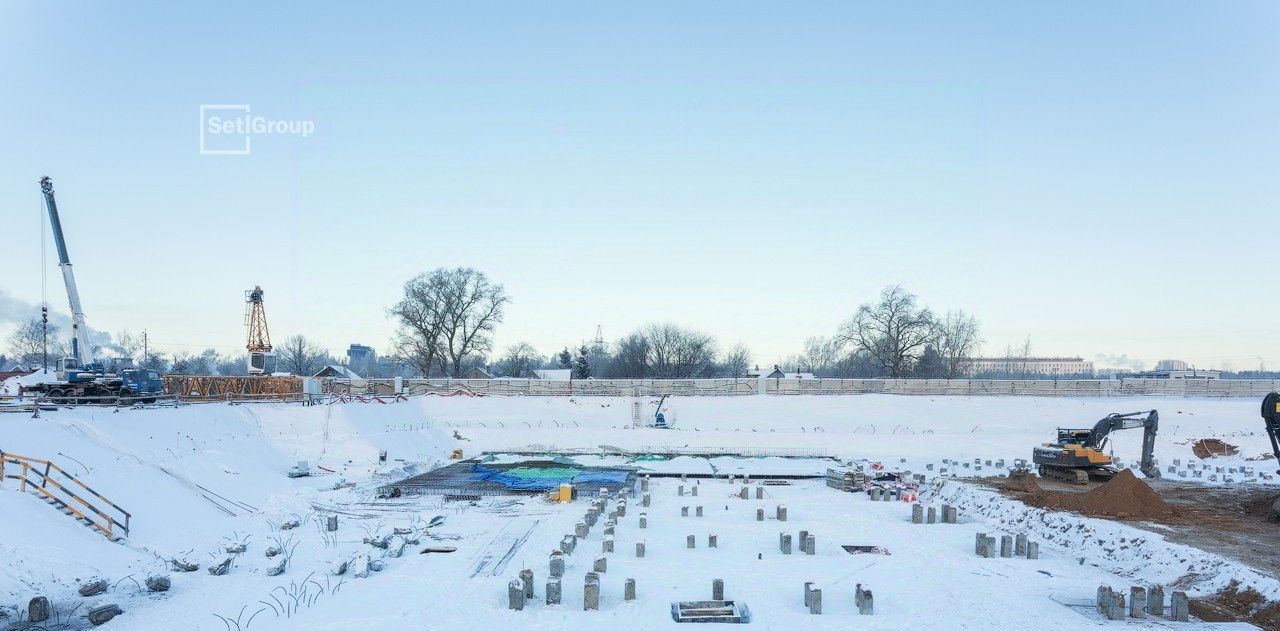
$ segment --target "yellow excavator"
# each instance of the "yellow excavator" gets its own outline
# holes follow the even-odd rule
[[[1139,469],[1147,478],[1158,478],[1159,472],[1153,457],[1155,439],[1158,427],[1158,414],[1156,410],[1121,414],[1111,414],[1100,420],[1090,429],[1058,429],[1056,442],[1044,444],[1033,449],[1033,464],[1037,465],[1041,476],[1054,478],[1075,484],[1086,484],[1091,480],[1108,480],[1119,472],[1114,468],[1112,457],[1103,452],[1110,433],[1116,430],[1144,428],[1143,445]]]

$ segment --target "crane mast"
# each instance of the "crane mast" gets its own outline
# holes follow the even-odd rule
[[[266,320],[263,299],[264,292],[260,286],[256,286],[253,290],[246,291],[246,305],[245,324],[247,328],[248,373],[251,375],[275,372],[274,357]]]
[[[64,280],[72,316],[72,356],[80,368],[94,363],[92,349],[88,339],[88,331],[76,284],[72,265],[69,259],[57,209],[51,177],[45,176],[40,179],[40,183],[50,220],[53,235],[59,258],[59,264]]]

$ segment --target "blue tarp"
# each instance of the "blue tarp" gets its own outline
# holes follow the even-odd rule
[[[577,470],[573,475],[553,475],[537,477],[528,477],[509,474],[501,470],[476,464],[470,470],[476,474],[472,481],[486,481],[498,484],[511,489],[528,490],[548,490],[556,488],[565,483],[590,486],[609,485],[624,485],[630,472],[623,470]]]

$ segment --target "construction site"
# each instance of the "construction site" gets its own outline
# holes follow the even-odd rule
[[[1280,306],[1273,235],[1280,234],[1280,2],[753,2],[597,3],[11,2],[0,4],[3,147],[0,163],[0,631],[672,631],[716,624],[781,631],[1280,631]]]
[[[1280,490],[1269,436],[1256,399],[1179,397],[918,397],[876,394],[849,396],[443,396],[427,393],[362,399],[330,393],[313,401],[213,400],[128,406],[60,405],[5,415],[3,506],[7,570],[0,585],[4,628],[82,628],[105,615],[124,628],[170,628],[178,614],[194,629],[232,629],[528,625],[587,628],[607,621],[645,628],[692,622],[819,628],[915,628],[930,619],[946,627],[1071,628],[1116,625],[1139,628],[1280,629],[1280,525],[1274,517]],[[651,420],[660,411],[680,422],[660,429]],[[421,593],[448,593],[450,598],[421,600]]]

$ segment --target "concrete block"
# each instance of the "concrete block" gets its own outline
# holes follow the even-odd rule
[[[718,538],[716,534],[708,534],[708,548],[717,548]]]
[[[792,539],[790,534],[784,533],[781,538],[781,553],[785,555],[790,555],[792,550]]]
[[[650,507],[651,503],[651,496],[649,493],[645,493],[642,498],[642,507]]]
[[[814,535],[810,534],[805,539],[804,547],[804,551],[809,555],[815,555],[816,541]]]
[[[869,590],[862,590],[862,599],[860,603],[858,603],[858,611],[860,615],[873,615],[874,611],[873,596],[872,592]]]
[[[636,582],[634,578],[627,578],[624,584],[624,601],[632,601],[636,599]]]
[[[513,610],[523,610],[525,602],[523,582],[519,579],[515,579],[509,582],[508,587],[509,608]]]
[[[937,509],[932,506],[927,507],[927,511],[926,524],[935,524],[937,521]]]
[[[983,544],[986,537],[985,533],[980,532],[975,534],[975,555],[982,555],[983,548]]]
[[[645,513],[641,513],[639,519],[639,529],[647,529],[647,516]]]
[[[646,548],[644,541],[638,541],[635,545],[635,555],[637,558],[641,558],[645,557]]]
[[[810,590],[809,599],[809,614],[818,615],[822,613],[822,589],[814,587]]]
[[[764,490],[762,486],[756,486],[755,499],[759,500],[763,500],[763,494]]]
[[[1185,591],[1174,591],[1170,599],[1170,616],[1174,621],[1185,622],[1189,622],[1189,600]]]
[[[29,600],[28,609],[28,622],[35,624],[47,621],[51,614],[51,609],[49,601],[46,596],[38,596]]]
[[[1027,537],[1025,533],[1018,533],[1015,537],[1015,556],[1023,557],[1026,556],[1027,544]]]
[[[694,498],[698,496],[698,491],[699,487],[696,483],[695,485],[691,487],[691,494]]]
[[[560,578],[550,578],[546,584],[545,597],[545,601],[547,605],[559,605],[561,602],[561,596],[562,584]]]
[[[1026,557],[1030,560],[1034,560],[1039,558],[1038,547],[1038,543],[1033,541],[1028,541],[1027,546],[1027,552]]]
[[[595,560],[593,566],[593,571],[597,573],[605,573],[607,570],[607,557],[600,557]]]
[[[689,515],[689,507],[687,506],[682,506],[681,509],[681,516],[684,517],[688,517]]]
[[[558,553],[553,553],[549,562],[549,576],[557,578],[562,577],[564,572],[564,561],[563,554],[556,552]]]
[[[696,516],[699,517],[703,517],[704,513],[703,512],[703,506],[699,505],[700,506],[696,506]]]
[[[602,541],[602,553],[614,553],[614,537],[611,535],[607,535]]]
[[[1147,597],[1147,611],[1153,616],[1164,616],[1164,590],[1162,586],[1157,585],[1150,588]]]
[[[677,490],[678,492],[678,496],[684,497],[684,485],[679,485]]]
[[[578,522],[575,526],[575,536],[579,538],[586,538],[589,533],[589,529],[588,525],[584,522]]]
[[[696,548],[696,540],[695,535],[687,535],[687,548],[692,549]]]
[[[784,505],[778,505],[776,509],[776,519],[780,521],[787,521],[787,507]]]
[[[756,512],[756,521],[760,522],[764,521],[764,508],[758,508]]]
[[[598,577],[593,579],[590,573],[584,584],[584,611],[591,610],[599,610],[600,586]]]
[[[1013,540],[1012,536],[1008,535],[1002,535],[1000,539],[1000,556],[1003,558],[1009,558],[1012,556]]]
[[[525,599],[531,599],[534,597],[533,574],[532,569],[524,569],[519,574],[519,578],[522,582],[522,587]]]
[[[723,579],[714,579],[712,582],[712,593],[711,600],[724,600],[724,583]]]
[[[326,530],[329,532],[336,532],[338,529],[338,515],[331,515],[327,517],[326,526]]]
[[[1133,618],[1144,618],[1146,613],[1146,589],[1140,586],[1132,586],[1130,590],[1129,603],[1129,616]]]
[[[104,624],[123,612],[121,608],[115,604],[109,604],[90,609],[87,614],[87,619],[92,625],[97,626]]]

